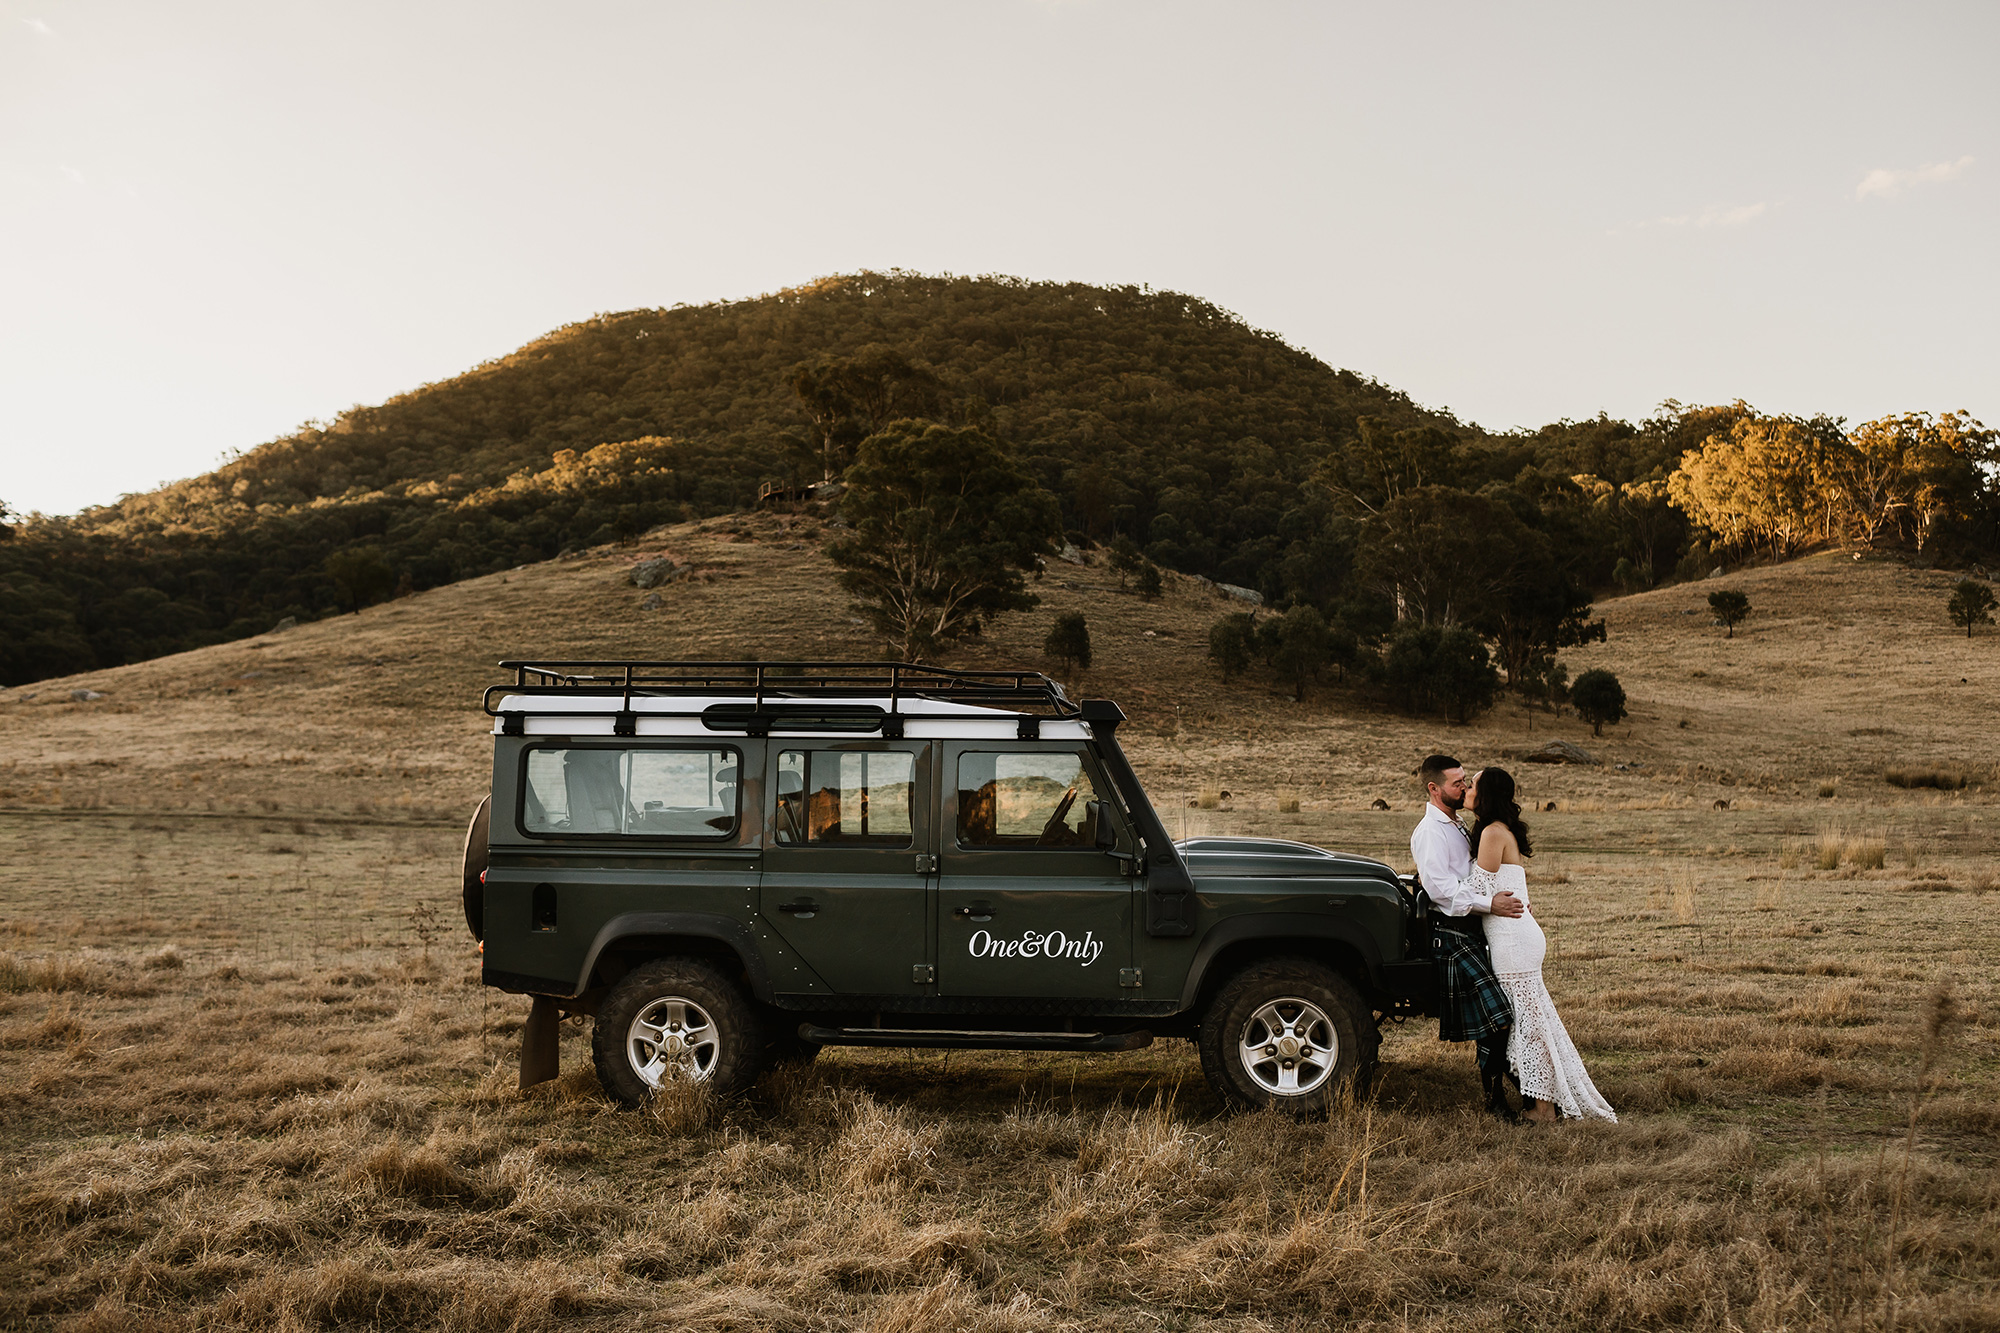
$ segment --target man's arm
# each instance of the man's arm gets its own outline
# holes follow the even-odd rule
[[[1479,892],[1456,873],[1448,839],[1463,836],[1426,818],[1413,837],[1412,850],[1419,878],[1426,892],[1444,915],[1458,917],[1474,913],[1485,914],[1491,911],[1490,896]]]

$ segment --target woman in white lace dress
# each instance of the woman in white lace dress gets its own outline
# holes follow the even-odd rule
[[[1524,1100],[1536,1099],[1524,1114],[1533,1123],[1556,1120],[1556,1107],[1567,1117],[1593,1116],[1615,1121],[1617,1117],[1591,1081],[1544,984],[1542,970],[1547,942],[1530,906],[1518,919],[1491,915],[1483,917],[1493,972],[1514,1007],[1514,1023],[1507,1046],[1508,1061]],[[1487,894],[1505,889],[1529,904],[1523,857],[1533,855],[1526,826],[1521,820],[1514,779],[1502,768],[1480,770],[1467,792],[1466,804],[1476,816],[1472,835],[1477,857],[1468,882]]]

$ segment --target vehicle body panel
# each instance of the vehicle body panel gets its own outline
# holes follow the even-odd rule
[[[1421,1004],[1428,966],[1411,958],[1407,890],[1384,862],[1275,839],[1198,838],[1163,847],[1144,841],[1135,812],[1145,793],[1120,789],[1115,774],[1132,770],[1085,721],[1043,722],[1038,732],[995,710],[909,699],[902,736],[718,733],[685,712],[649,716],[650,699],[630,699],[630,723],[559,706],[580,701],[509,695],[500,706],[521,710],[516,730],[497,723],[481,909],[487,983],[580,1002],[649,951],[693,947],[739,959],[744,982],[760,1000],[790,1008],[854,1007],[892,1015],[990,1011],[1028,1020],[1058,1014],[1194,1014],[1220,975],[1254,953],[1306,952],[1336,965],[1379,1010]],[[713,835],[618,835],[529,828],[528,769],[534,751],[562,749],[728,753],[736,801],[734,823]],[[1102,802],[1088,815],[1108,829],[1108,848],[1082,832],[1072,805],[1056,840],[963,834],[961,763],[976,756],[1065,756],[1082,776],[1065,795]],[[1150,928],[1148,873],[1163,865],[1194,891],[1167,933]],[[906,813],[894,839],[883,831],[884,790],[876,765],[908,764]],[[842,802],[822,842],[794,827],[830,791]],[[800,784],[822,753],[863,779]],[[639,811],[628,790],[621,819],[691,819],[654,800]]]
[[[883,996],[924,994],[930,989],[919,969],[930,961],[932,806],[932,743],[924,741],[786,740],[770,742],[766,789],[787,799],[768,802],[762,818],[765,845],[758,899],[761,917],[800,954],[827,989],[844,994]],[[909,813],[910,835],[897,845],[902,829],[884,839],[890,845],[864,846],[810,842],[812,819],[827,814],[826,790],[799,789],[796,797],[782,785],[793,777],[785,759],[792,754],[806,755],[808,769],[845,756],[853,766],[901,756],[914,773]],[[789,821],[804,806],[804,826],[794,829]],[[868,813],[859,813],[864,831]],[[831,810],[838,828],[838,806]]]
[[[1105,783],[1086,746],[1076,743],[972,740],[946,742],[942,747],[941,869],[937,899],[938,976],[940,993],[947,996],[1029,996],[1113,1000],[1127,997],[1120,973],[1131,966],[1135,887],[1120,861],[1094,845],[969,845],[962,835],[980,793],[964,787],[966,771],[992,760],[1052,758],[1063,764],[1075,762],[1093,794]]]

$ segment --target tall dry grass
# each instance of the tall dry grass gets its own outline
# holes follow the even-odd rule
[[[1812,840],[1805,842],[1795,840],[1787,843],[1780,860],[1782,868],[1794,868],[1803,861],[1809,861],[1814,869],[1825,871],[1839,870],[1844,864],[1855,870],[1879,870],[1886,866],[1889,843],[1886,834],[1879,832],[1855,832],[1837,825],[1823,826]]]
[[[1418,1031],[1391,1032],[1379,1086],[1322,1123],[1216,1114],[1183,1046],[1105,1058],[846,1052],[771,1073],[742,1103],[714,1104],[693,1084],[630,1114],[613,1111],[594,1086],[581,1034],[564,1025],[565,1078],[524,1095],[512,1089],[499,1022],[480,1023],[478,988],[398,958],[324,958],[268,967],[190,960],[146,996],[79,989],[15,991],[0,1018],[0,1061],[53,1077],[0,1093],[0,1109],[17,1145],[0,1227],[11,1278],[0,1291],[0,1324],[55,1327],[272,1328],[1068,1329],[1162,1320],[1188,1327],[1463,1327],[1465,1320],[1547,1328],[1888,1327],[1973,1326],[1994,1310],[1967,1275],[2000,1278],[2000,1260],[1974,1223],[1991,1204],[1986,1171],[1937,1137],[1994,1132],[1961,1095],[1967,1068],[1890,996],[1888,978],[1804,973],[1797,1003],[1773,1008],[1794,982],[1712,961],[1689,983],[1681,966],[1634,966],[1610,955],[1551,981],[1623,1122],[1520,1132],[1477,1115],[1468,1057]],[[1814,1127],[1798,1144],[1768,1140],[1739,1122],[1778,1097]],[[1874,1106],[1905,1108],[1896,1152],[1873,1147]],[[1581,984],[1597,972],[1639,983],[1635,996]],[[1833,1112],[1827,1089],[1864,1112],[1851,1133]],[[54,979],[76,971],[54,957],[16,970]]]
[[[1698,877],[1693,867],[1683,864],[1670,875],[1672,905],[1675,917],[1683,925],[1694,923],[1698,912]]]
[[[254,827],[161,814],[0,820],[0,1167],[0,1326],[35,1328],[891,1329],[1724,1328],[1978,1328],[2000,1321],[1991,1173],[2000,1081],[1990,1061],[2000,980],[1979,962],[2000,949],[1984,796],[1874,808],[1844,785],[1836,869],[1811,871],[1825,807],[1739,767],[1740,780],[1697,793],[1642,772],[1548,774],[1561,813],[1536,826],[1535,907],[1550,936],[1550,989],[1622,1123],[1519,1132],[1478,1117],[1471,1059],[1420,1022],[1389,1030],[1373,1096],[1314,1126],[1219,1112],[1183,1042],[1118,1058],[843,1052],[768,1077],[735,1105],[678,1088],[641,1113],[610,1110],[589,1071],[584,1030],[563,1025],[564,1078],[521,1095],[509,1066],[524,1006],[473,984],[469,948],[456,930],[426,941],[414,903],[451,922],[457,827],[301,817],[290,803]],[[1165,790],[1217,792],[1195,830],[1269,832],[1404,858],[1410,813],[1363,814],[1391,766],[1340,756],[1336,790],[1296,816],[1270,807],[1327,761],[1328,746],[1204,716],[1188,721],[1189,755]],[[1922,850],[1924,893],[1887,893],[1849,843],[1879,835]],[[1961,1015],[1920,1078],[1926,997],[1940,972],[1953,974]],[[1281,798],[1222,811],[1219,775],[1271,757],[1266,780]],[[1801,874],[1771,884],[1763,868],[1790,855]],[[315,779],[302,764],[274,770],[277,783]]]
[[[1891,785],[1905,789],[1934,789],[1942,791],[1954,791],[1961,790],[1977,782],[1990,779],[1990,772],[1957,765],[1914,764],[1899,764],[1884,769],[1884,778]]]

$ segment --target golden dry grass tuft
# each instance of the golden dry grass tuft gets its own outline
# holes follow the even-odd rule
[[[1869,870],[1879,870],[1885,867],[1887,852],[1886,838],[1874,835],[1859,835],[1847,838],[1843,848],[1843,855],[1846,861],[1858,869]]]
[[[1884,779],[1894,786],[1905,789],[1934,789],[1944,791],[1956,791],[1971,785],[1974,779],[1967,767],[1956,766],[1914,765],[1901,764],[1885,769]]]

